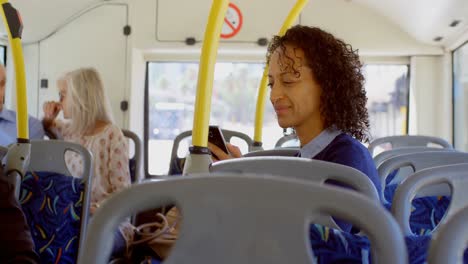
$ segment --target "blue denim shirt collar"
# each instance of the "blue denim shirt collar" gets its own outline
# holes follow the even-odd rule
[[[319,135],[309,142],[300,149],[300,156],[304,158],[308,158],[312,159],[314,157],[318,154],[330,144],[341,132],[340,130],[332,128],[328,128],[328,129],[323,130]]]
[[[5,120],[11,122],[16,123],[16,113],[14,111],[7,109],[3,108],[2,112],[1,110],[0,113],[0,121],[3,120]]]

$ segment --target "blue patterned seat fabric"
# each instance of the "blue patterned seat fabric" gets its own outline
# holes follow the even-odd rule
[[[24,178],[21,185],[20,200],[22,207],[30,227],[36,250],[40,257],[42,263],[76,263],[77,259],[79,242],[81,218],[84,191],[84,184],[81,179],[50,172],[29,172]]]
[[[345,232],[315,224],[312,224],[309,229],[309,235],[312,248],[317,264],[346,263],[370,263],[370,245],[369,241],[366,237],[355,235]]]
[[[430,235],[423,235],[421,236],[409,236],[405,237],[405,241],[407,246],[407,248],[409,255],[409,264],[427,264],[427,256],[429,248],[431,237]],[[468,249],[464,251],[463,262],[464,264],[468,264]]]
[[[370,252],[370,244],[367,237],[352,234],[318,225],[311,225],[309,232],[311,244],[317,264],[344,263],[372,263]],[[424,235],[422,236],[411,236],[405,237],[405,240],[408,252],[410,264],[423,264],[427,263],[427,257],[431,236],[429,235]],[[465,250],[464,257],[464,264],[468,264],[468,250]]]

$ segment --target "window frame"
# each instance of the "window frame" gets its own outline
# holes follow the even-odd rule
[[[1,56],[3,57],[4,64],[3,64],[6,68],[7,62],[7,52],[8,46],[3,44],[0,44],[0,47],[4,48],[3,54],[0,55]]]
[[[456,113],[455,108],[455,53],[466,46],[468,47],[468,40],[466,40],[466,41],[454,49],[453,49],[451,53],[452,67],[452,140],[454,148],[456,149],[456,143],[457,145],[455,134],[456,132],[455,127],[456,129],[455,115]]]
[[[407,66],[406,80],[408,89],[407,98],[406,97],[407,102],[406,119],[405,130],[405,134],[403,135],[408,135],[409,131],[411,104],[410,106],[411,90],[411,64],[409,58],[405,57],[399,58],[400,57],[394,58],[389,58],[387,59],[378,57],[376,58],[363,58],[361,61],[363,65],[363,66],[368,65],[384,65]]]

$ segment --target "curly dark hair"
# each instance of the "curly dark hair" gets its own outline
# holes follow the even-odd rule
[[[268,48],[267,57],[267,63],[269,63],[273,53],[279,48],[283,51],[281,60],[290,60],[288,69],[291,69],[295,75],[301,75],[297,69],[300,65],[294,67],[294,60],[285,53],[286,45],[302,50],[306,60],[304,64],[310,68],[316,81],[322,89],[320,112],[326,128],[334,127],[352,136],[361,141],[365,142],[369,142],[369,125],[368,114],[366,106],[367,99],[366,92],[364,88],[364,78],[361,71],[362,67],[357,51],[348,44],[319,28],[300,25],[296,25],[289,29],[284,36],[274,36]]]

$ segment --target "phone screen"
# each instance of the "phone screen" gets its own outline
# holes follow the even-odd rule
[[[226,146],[226,142],[222,133],[221,129],[217,126],[209,126],[209,130],[208,139],[209,142],[215,145],[225,152],[225,153],[229,154],[229,152]],[[219,158],[214,154],[212,152],[213,157],[217,159]]]

